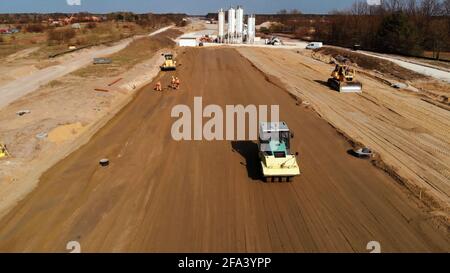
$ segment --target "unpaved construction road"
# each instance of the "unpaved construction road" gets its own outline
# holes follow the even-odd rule
[[[392,172],[403,178],[403,182],[414,192],[425,199],[432,198],[428,202],[440,210],[448,217],[450,198],[450,111],[436,104],[432,104],[422,98],[418,93],[395,89],[371,78],[359,74],[357,79],[363,83],[363,92],[359,94],[342,94],[330,89],[326,82],[332,70],[333,66],[288,50],[248,49],[239,49],[240,53],[252,61],[252,63],[266,73],[281,80],[292,94],[308,101],[321,116],[343,132],[351,139],[370,147],[375,150],[385,164],[392,167]]]
[[[306,252],[368,252],[365,247],[369,241],[379,241],[383,251],[430,251],[449,252],[450,246],[447,235],[437,231],[413,199],[389,176],[366,161],[356,159],[346,153],[350,146],[331,126],[312,111],[301,106],[284,90],[273,84],[234,49],[187,49],[179,54],[180,67],[177,73],[182,81],[182,90],[156,93],[149,87],[143,89],[130,104],[93,137],[91,141],[44,174],[38,187],[0,221],[0,251],[39,251],[64,252],[68,241],[80,241],[82,252],[154,252],[281,252],[285,251]],[[280,115],[295,133],[292,150],[299,152],[302,175],[293,183],[263,183],[258,178],[257,146],[254,142],[204,141],[174,141],[171,136],[172,119],[170,115],[173,106],[179,104],[193,105],[193,96],[203,96],[203,104],[280,105]],[[111,159],[111,166],[104,168],[98,167],[98,160],[105,157]],[[161,76],[164,84],[168,84],[172,72]]]

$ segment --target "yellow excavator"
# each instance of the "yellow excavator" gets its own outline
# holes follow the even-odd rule
[[[10,157],[10,155],[6,147],[7,146],[1,143],[0,144],[0,159],[3,158]]]
[[[176,70],[176,61],[173,60],[173,54],[163,54],[165,60],[162,66],[160,67],[162,71],[165,71]]]
[[[331,88],[335,89],[340,92],[344,93],[353,92],[362,92],[362,83],[355,81],[356,73],[355,69],[351,68],[347,65],[340,64],[336,64],[335,68],[332,73],[330,78],[328,80],[328,84]]]

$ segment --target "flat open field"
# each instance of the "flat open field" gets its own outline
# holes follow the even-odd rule
[[[383,252],[397,251],[418,252],[450,252],[450,243],[447,234],[435,229],[428,215],[406,191],[384,172],[372,166],[370,162],[357,159],[347,154],[350,145],[337,131],[313,111],[298,105],[289,93],[272,82],[234,49],[186,49],[179,52],[180,69],[176,72],[183,84],[180,91],[153,92],[151,86],[140,91],[133,101],[92,138],[90,142],[57,164],[42,176],[39,186],[0,221],[0,251],[37,251],[65,252],[66,243],[73,240],[80,241],[83,252],[113,251],[138,252],[281,252],[285,251],[306,252],[367,252],[366,245],[369,241],[380,241]],[[280,115],[296,134],[291,149],[300,153],[301,176],[293,183],[264,183],[259,180],[257,165],[257,145],[250,141],[237,142],[223,141],[174,141],[171,136],[172,119],[170,113],[173,106],[180,104],[192,106],[194,96],[202,96],[204,105],[217,104],[223,107],[228,104],[280,105]],[[98,160],[105,157],[112,161],[108,168],[98,167]],[[160,75],[164,85],[168,84],[172,72]]]

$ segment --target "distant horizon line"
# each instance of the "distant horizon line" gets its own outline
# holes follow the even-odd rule
[[[102,12],[92,12],[88,11],[70,12],[66,12],[59,11],[55,12],[0,12],[0,15],[17,14],[43,14],[41,15],[50,14],[75,14],[86,13],[98,15],[105,15],[117,13],[121,13],[144,14],[158,14],[162,15],[167,14],[184,14],[191,17],[203,17],[207,15],[213,13],[211,14],[217,13],[219,12],[209,12],[205,14],[191,14],[179,12],[145,12],[141,13],[130,11],[124,11]],[[263,13],[254,13],[252,14],[259,15],[330,15],[330,13],[302,13],[294,14],[286,13],[288,14],[271,13],[270,12],[266,13],[262,12]]]

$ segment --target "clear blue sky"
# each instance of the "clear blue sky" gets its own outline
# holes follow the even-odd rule
[[[326,13],[333,9],[340,9],[351,6],[354,0],[235,0],[231,1],[225,0],[81,0],[82,6],[68,6],[66,0],[0,0],[0,13],[14,13],[37,12],[43,13],[52,12],[69,12],[86,11],[96,13],[105,13],[113,11],[130,11],[140,13],[154,12],[155,13],[176,12],[192,14],[204,14],[217,11],[221,7],[227,8],[231,5],[235,6],[239,4],[243,5],[246,13],[273,13],[281,9],[298,9],[306,13]]]

